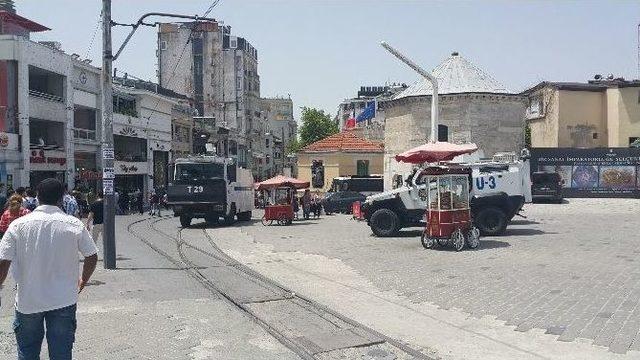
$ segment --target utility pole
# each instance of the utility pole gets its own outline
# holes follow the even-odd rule
[[[416,64],[390,45],[383,41],[380,45],[383,47],[393,55],[411,68],[430,82],[432,86],[431,115],[431,123],[430,142],[435,143],[437,139],[436,133],[438,124],[438,82],[436,78]]]
[[[102,139],[102,157],[103,179],[104,207],[104,223],[103,246],[104,258],[103,263],[105,269],[116,269],[115,219],[114,176],[113,121],[112,82],[112,65],[113,59],[112,50],[111,19],[111,0],[103,0],[102,20],[103,36],[103,55],[102,78],[102,122],[103,126]]]

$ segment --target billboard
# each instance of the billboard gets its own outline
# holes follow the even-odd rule
[[[565,197],[633,197],[640,198],[640,148],[601,148],[587,149],[565,148],[531,148],[531,171],[558,172],[563,180],[563,193]]]

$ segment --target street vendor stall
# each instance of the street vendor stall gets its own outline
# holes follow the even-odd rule
[[[309,188],[309,182],[304,181],[294,178],[279,175],[256,184],[256,189],[262,193],[265,200],[265,212],[261,222],[265,226],[273,224],[274,220],[278,225],[288,225],[292,223],[294,217],[293,202],[297,189]]]
[[[450,160],[459,155],[470,153],[478,149],[474,144],[453,144],[445,142],[436,142],[423,145],[409,150],[396,156],[396,160],[416,164],[424,164],[418,175],[418,182],[423,188],[420,192],[420,196],[426,198],[428,206],[425,214],[426,226],[421,238],[422,246],[428,249],[432,248],[437,244],[442,246],[451,245],[458,251],[462,250],[465,243],[472,249],[479,245],[479,230],[473,226],[470,208],[470,196],[471,169],[460,165],[448,163],[442,163]]]

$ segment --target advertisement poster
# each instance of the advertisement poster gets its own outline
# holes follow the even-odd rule
[[[564,148],[531,148],[531,171],[558,172],[563,181],[563,193],[565,197],[631,197],[640,198],[640,148],[604,148],[586,149]]]

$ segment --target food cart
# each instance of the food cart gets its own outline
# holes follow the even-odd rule
[[[426,185],[425,190],[428,200],[428,206],[425,215],[426,226],[421,237],[421,242],[424,248],[431,249],[437,244],[441,246],[453,246],[457,252],[464,248],[465,243],[472,249],[478,247],[480,234],[478,229],[473,226],[470,207],[469,190],[471,175],[470,168],[448,165],[444,166],[434,166],[426,167],[422,172],[421,183]]]
[[[441,246],[452,245],[458,252],[464,248],[465,242],[471,248],[476,248],[479,244],[480,231],[473,225],[470,207],[470,192],[471,172],[470,168],[448,162],[457,156],[474,152],[478,147],[474,144],[454,144],[446,142],[432,142],[409,150],[396,156],[397,161],[415,164],[422,164],[419,183],[423,186],[418,196],[427,200],[428,207],[425,212],[426,227],[421,237],[421,242],[424,248],[431,249],[437,244]]]
[[[261,191],[265,200],[264,213],[261,221],[264,226],[271,225],[275,222],[280,225],[290,225],[294,220],[293,202],[297,189],[309,188],[309,182],[280,175],[275,177],[256,184],[257,191]]]

